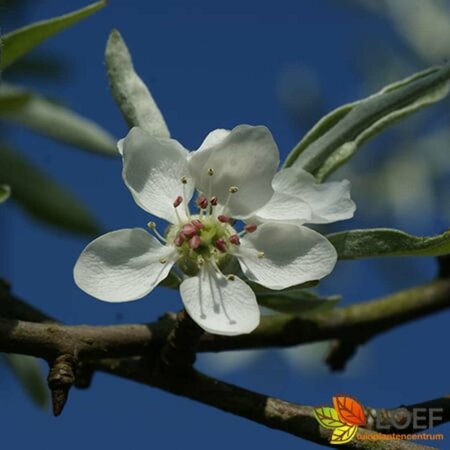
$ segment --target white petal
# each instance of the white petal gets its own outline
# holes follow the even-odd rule
[[[178,196],[182,196],[187,204],[191,200],[194,188],[193,181],[189,176],[189,172],[187,159],[188,153],[177,141],[170,139],[158,139],[138,127],[134,127],[123,141],[123,178],[138,205],[148,212],[172,223],[176,220],[173,203]],[[188,176],[188,182],[185,186],[181,182],[182,176]],[[179,207],[179,213],[183,215],[184,207]]]
[[[275,192],[271,199],[260,209],[256,213],[249,221],[257,223],[271,221],[291,222],[301,224],[310,221],[312,217],[312,211],[310,205],[306,202],[297,197],[288,195],[275,191]]]
[[[125,139],[126,138],[124,138],[120,139],[117,143],[117,148],[120,155],[123,156],[123,143]]]
[[[350,181],[344,180],[339,182],[317,183],[314,177],[309,173],[301,169],[293,168],[287,168],[277,173],[273,181],[273,187],[276,191],[302,199],[310,204],[312,211],[312,216],[308,223],[328,223],[352,218],[357,205],[350,199]]]
[[[201,145],[197,151],[201,151],[214,146],[221,143],[229,134],[231,130],[221,129],[216,129],[209,133],[206,137]]]
[[[84,291],[100,300],[111,302],[119,302],[136,300],[145,296],[159,283],[167,277],[175,261],[175,249],[162,245],[158,240],[142,229],[136,228],[134,229],[124,229],[108,233],[92,241],[83,251],[78,259],[74,268],[74,278],[77,285]],[[161,263],[161,258],[167,259],[165,263]]]
[[[241,245],[236,255],[245,274],[249,279],[269,288],[274,289],[282,289],[310,281],[320,279],[329,274],[334,268],[337,258],[336,250],[327,239],[318,233],[305,227],[292,224],[278,223],[266,223],[259,226],[257,230],[241,239]],[[258,259],[258,252],[264,252],[264,257]]]
[[[226,213],[237,218],[247,217],[260,208],[269,200],[273,193],[271,182],[278,166],[279,158],[278,150],[271,134],[267,128],[260,126],[255,127],[246,125],[240,125],[227,134],[215,135],[208,139],[207,145],[203,144],[202,150],[192,153],[190,160],[189,167],[197,188],[207,195],[216,195],[220,205],[226,203],[230,186],[237,186],[240,190],[235,194],[231,195]],[[208,172],[209,168],[214,169],[214,175],[209,177]],[[209,144],[215,142],[214,146]]]
[[[183,281],[180,286],[180,292],[185,308],[194,321],[202,328],[209,333],[224,335],[236,335],[250,333],[259,325],[260,314],[255,295],[251,288],[239,278],[235,277],[233,281],[225,279],[210,268],[204,267],[198,276],[189,278]]]

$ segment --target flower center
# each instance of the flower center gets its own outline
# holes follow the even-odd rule
[[[173,205],[178,223],[168,227],[164,238],[156,229],[155,222],[149,222],[148,226],[163,243],[174,246],[178,253],[177,267],[188,276],[196,276],[201,267],[207,264],[211,266],[223,277],[222,269],[230,260],[237,247],[241,245],[240,239],[244,234],[254,232],[258,226],[251,224],[245,225],[242,231],[237,232],[234,226],[235,220],[223,213],[227,211],[231,196],[239,192],[238,186],[229,186],[227,198],[219,205],[219,200],[212,192],[212,182],[209,183],[208,196],[200,193],[195,202],[198,209],[198,214],[191,214],[186,199],[184,187],[187,183],[187,177],[182,177],[181,182],[183,186],[183,196],[179,196],[173,201]],[[211,180],[215,173],[214,169],[209,168],[207,172]],[[184,214],[180,214],[179,208],[184,208]],[[162,258],[161,263],[166,264],[166,258]],[[228,275],[227,279],[234,279],[232,275]]]
[[[239,237],[236,231],[230,223],[231,219],[225,222],[212,215],[206,215],[200,214],[190,216],[189,220],[178,225],[172,225],[169,229],[166,236],[167,242],[173,242],[175,245],[179,254],[179,258],[178,265],[182,271],[190,275],[198,273],[199,268],[205,264],[210,264],[216,267],[221,267],[225,263],[226,259],[232,252],[232,247],[240,244]]]

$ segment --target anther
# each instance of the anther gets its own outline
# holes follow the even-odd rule
[[[230,243],[234,245],[240,245],[240,239],[238,235],[236,234],[235,234],[229,237],[229,239]]]
[[[186,235],[182,232],[180,232],[176,237],[174,241],[175,245],[179,247],[183,244],[186,239]]]
[[[265,253],[262,251],[260,251],[259,253],[258,251],[257,258],[261,259],[265,257]]]
[[[201,209],[206,209],[208,205],[208,200],[205,196],[201,195],[203,196],[199,196],[196,201],[197,206]]]
[[[255,224],[247,224],[246,226],[245,224],[244,230],[248,232],[248,233],[252,233],[257,230],[257,225]]]
[[[226,243],[223,239],[219,239],[215,241],[215,246],[220,252],[225,253],[227,252],[227,247]]]
[[[225,223],[229,223],[231,219],[229,216],[223,215],[219,215],[217,218],[220,222]]]
[[[218,204],[218,200],[216,196],[214,196],[210,198],[210,203],[212,206],[216,206]]]
[[[198,235],[194,235],[189,241],[189,246],[192,250],[196,250],[201,244],[201,240],[199,236]]]
[[[196,235],[197,233],[197,228],[193,225],[189,223],[187,224],[185,224],[182,229],[182,232],[185,236],[190,238]]]
[[[162,256],[159,260],[160,263],[163,264],[167,263],[167,258],[163,257]]]
[[[149,223],[148,221],[147,227],[153,230],[154,229],[156,228],[156,223],[154,221],[150,221]]]
[[[232,186],[229,188],[229,192],[232,194],[237,193],[239,190],[240,189],[236,186]]]
[[[232,274],[228,275],[226,278],[228,279],[226,280],[233,281],[235,280],[235,276]]]
[[[204,265],[205,261],[203,258],[204,257],[199,256],[197,259],[197,265],[200,267]]]
[[[199,220],[197,219],[193,219],[191,223],[193,224],[196,229],[200,230],[205,227],[204,226],[203,223]]]
[[[173,203],[174,208],[176,208],[183,202],[183,198],[182,196],[178,196]]]
[[[213,176],[215,172],[213,168],[208,168],[208,174],[209,176]]]
[[[186,176],[182,176],[180,180],[182,184],[187,184],[188,180]]]

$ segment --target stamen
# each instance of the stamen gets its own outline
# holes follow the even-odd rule
[[[227,208],[232,194],[238,193],[239,189],[237,186],[230,186],[229,191],[229,193],[225,203],[223,207],[223,211],[226,211]]]
[[[216,171],[212,168],[208,168],[208,174],[209,176],[213,176],[215,172]]]
[[[226,277],[228,279],[226,280],[233,281],[235,280],[235,275],[231,274]]]
[[[193,219],[191,223],[193,224],[196,229],[200,230],[205,227],[204,226],[203,223],[199,220],[197,219]]]
[[[244,230],[249,233],[252,233],[256,231],[257,227],[257,225],[252,223],[250,224],[245,225]]]
[[[197,259],[197,264],[200,268],[201,267],[205,264],[205,261],[203,257],[199,256]]]
[[[240,239],[238,235],[236,234],[235,234],[229,237],[230,244],[231,242],[234,245],[240,245]]]
[[[198,197],[196,201],[197,206],[201,209],[206,209],[208,205],[208,199],[204,196],[202,195]]]
[[[186,235],[182,232],[180,232],[177,236],[174,241],[175,245],[179,247],[183,244],[186,239]]]
[[[182,196],[178,196],[173,203],[174,208],[176,208],[183,202],[183,198]]]
[[[214,196],[210,198],[210,203],[212,206],[216,206],[218,204],[218,200],[216,196]]]
[[[231,219],[229,216],[223,215],[219,215],[217,218],[220,222],[225,223],[229,223]]]
[[[222,239],[217,239],[215,243],[215,246],[220,252],[225,253],[227,252],[227,246],[226,242]]]
[[[265,257],[265,253],[262,251],[260,251],[259,253],[258,251],[257,258],[261,259]]]
[[[154,233],[158,239],[159,239],[164,243],[168,242],[167,241],[158,231],[156,227],[156,223],[152,221],[150,221],[147,225]]]
[[[189,223],[187,224],[185,224],[182,229],[182,232],[185,236],[190,238],[196,235],[197,233],[197,228],[193,225]]]
[[[180,180],[183,186],[183,197],[186,198],[186,185],[188,181],[188,179],[186,176],[182,176]],[[190,213],[189,206],[187,202],[184,203],[185,211],[186,216],[190,219]],[[177,218],[179,219],[180,223],[181,221],[177,212]]]
[[[160,263],[163,264],[167,263],[167,258],[163,257],[162,256],[159,260]]]
[[[201,240],[199,236],[198,235],[194,235],[189,241],[189,246],[192,250],[196,250],[201,244]]]

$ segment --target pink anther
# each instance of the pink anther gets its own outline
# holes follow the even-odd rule
[[[197,229],[193,224],[189,223],[187,224],[185,224],[182,229],[182,232],[185,236],[190,238],[197,234]]]
[[[200,220],[196,219],[195,219],[191,222],[197,230],[201,230],[204,226],[202,222]]]
[[[235,234],[229,237],[230,244],[231,242],[234,245],[240,245],[240,239],[238,235],[236,234]]]
[[[201,244],[201,240],[199,236],[198,235],[194,235],[189,241],[189,246],[192,250],[196,250]]]
[[[176,209],[183,201],[183,197],[179,196],[178,196],[173,203],[173,205]]]
[[[257,225],[255,224],[249,224],[245,225],[244,229],[249,233],[253,233],[257,229]]]
[[[219,251],[224,253],[227,252],[227,247],[226,243],[223,239],[219,239],[215,241],[215,246]]]
[[[211,196],[210,203],[212,206],[216,206],[218,204],[218,200],[216,196],[213,196],[212,198]]]
[[[229,216],[224,215],[219,215],[218,218],[219,221],[223,223],[228,223],[232,220],[231,219]]]
[[[186,235],[182,232],[180,232],[176,237],[174,241],[175,245],[179,247],[180,246],[183,244],[186,238]]]
[[[206,209],[208,205],[208,200],[205,196],[201,195],[203,196],[199,196],[196,201],[197,206],[201,209]]]

